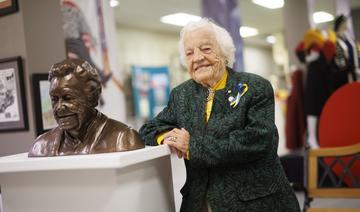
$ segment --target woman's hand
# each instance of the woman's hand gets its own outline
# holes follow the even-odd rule
[[[176,153],[178,156],[178,158],[182,158],[183,157],[187,159],[187,153],[189,148],[189,144],[190,136],[189,132],[183,128],[179,129],[178,128],[174,128],[174,129],[168,132],[164,135],[164,144],[168,144],[170,147],[171,151]]]

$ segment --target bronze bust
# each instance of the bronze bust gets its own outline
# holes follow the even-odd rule
[[[133,150],[137,149],[144,148],[144,143],[141,139],[137,131],[122,123],[109,118],[100,112],[96,110],[101,92],[101,83],[97,70],[92,67],[88,62],[77,59],[67,59],[52,66],[49,72],[50,89],[49,93],[51,97],[53,112],[58,125],[57,127],[37,137],[27,156],[31,157],[54,156],[104,153]]]

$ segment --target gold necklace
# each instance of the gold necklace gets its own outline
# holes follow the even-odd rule
[[[208,88],[208,95],[206,99],[206,101],[210,101],[214,98],[215,92],[215,90],[211,88]]]

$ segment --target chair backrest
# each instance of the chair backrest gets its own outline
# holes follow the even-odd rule
[[[360,162],[360,143],[345,147],[325,148],[309,150],[308,157],[308,184],[307,188],[309,197],[313,198],[317,197],[334,198],[360,198],[360,179],[354,176],[357,175],[352,168],[356,163]],[[335,166],[341,166],[342,172],[338,175],[332,171]],[[348,178],[350,182],[345,181]]]
[[[360,134],[358,120],[360,120],[360,83],[352,83],[344,86],[337,90],[327,101],[324,107],[320,118],[319,129],[319,139],[320,149],[312,149],[306,151],[307,166],[304,170],[308,173],[305,181],[307,190],[305,204],[306,211],[311,212],[319,211],[328,212],[332,211],[343,212],[343,211],[360,212],[360,209],[318,208],[310,208],[310,201],[314,198],[360,198]]]

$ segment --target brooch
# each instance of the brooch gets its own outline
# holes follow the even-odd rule
[[[248,85],[246,84],[244,84],[240,82],[237,86],[237,90],[238,92],[235,98],[234,96],[229,96],[228,99],[229,102],[231,107],[234,108],[240,103],[240,99],[248,90]],[[229,90],[228,93],[229,95],[231,92],[231,90]]]

